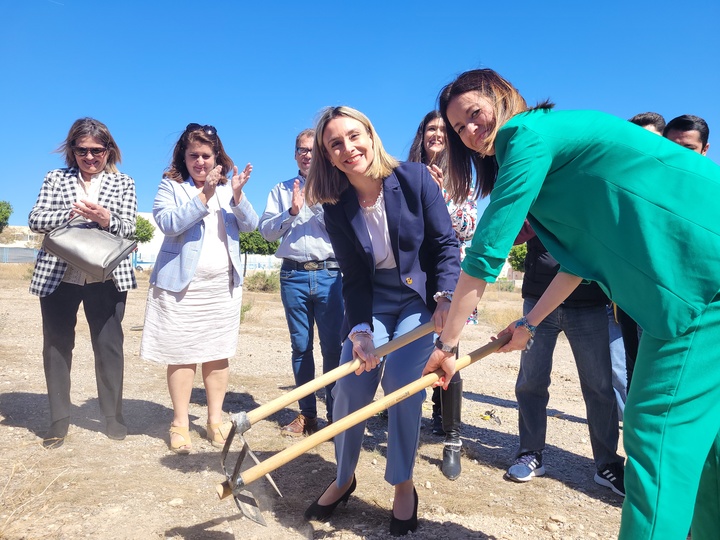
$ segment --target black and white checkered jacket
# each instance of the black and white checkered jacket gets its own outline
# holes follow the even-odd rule
[[[28,224],[32,231],[45,234],[67,223],[73,204],[78,198],[78,176],[79,172],[76,167],[51,170],[46,176],[36,202],[29,215]],[[126,238],[134,237],[136,226],[137,203],[134,180],[125,174],[103,172],[104,177],[98,197],[98,203],[110,211],[112,215],[107,231]],[[30,286],[30,292],[41,297],[51,294],[59,286],[67,267],[67,263],[47,253],[41,249],[38,254]],[[114,270],[112,277],[118,290],[124,291],[138,287],[129,256]]]

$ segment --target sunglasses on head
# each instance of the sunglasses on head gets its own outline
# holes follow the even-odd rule
[[[199,130],[203,131],[207,135],[211,137],[217,137],[217,131],[215,127],[210,125],[201,125],[197,123],[191,123],[187,125],[185,132],[187,133]]]
[[[95,148],[77,147],[73,147],[72,149],[75,155],[80,156],[78,157],[83,157],[90,153],[95,157],[97,157],[103,154],[107,151],[107,148]]]

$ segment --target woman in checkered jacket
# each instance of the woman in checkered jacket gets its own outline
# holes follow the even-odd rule
[[[122,413],[122,397],[124,364],[122,323],[128,289],[137,287],[130,259],[123,260],[106,281],[100,282],[41,249],[37,257],[29,291],[40,297],[43,328],[43,359],[50,406],[50,427],[44,438],[43,445],[52,449],[62,445],[68,432],[70,417],[70,375],[78,309],[81,302],[88,322],[94,354],[99,403],[106,420],[106,435],[119,441],[125,438],[127,431]],[[83,118],[74,122],[66,138],[57,151],[63,153],[68,167],[50,171],[45,178],[36,202],[29,215],[29,226],[32,231],[45,234],[66,224],[72,217],[81,216],[113,234],[131,239],[135,234],[137,205],[134,180],[119,172],[116,165],[121,159],[120,151],[108,128],[102,123],[91,118]]]

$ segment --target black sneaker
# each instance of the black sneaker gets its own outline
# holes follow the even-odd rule
[[[594,477],[594,481],[598,484],[610,488],[615,493],[625,498],[624,479],[624,467],[622,463],[615,462],[617,463],[611,463],[600,470],[598,470]]]
[[[504,476],[508,479],[517,482],[526,482],[537,476],[541,476],[545,474],[545,470],[542,464],[542,452],[526,452],[517,457],[512,466],[511,465]]]

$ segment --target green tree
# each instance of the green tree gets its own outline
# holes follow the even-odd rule
[[[10,203],[6,201],[0,201],[0,234],[4,229],[8,225],[9,219],[13,211],[13,209]]]
[[[247,256],[250,252],[252,254],[269,255],[274,254],[277,250],[280,243],[279,241],[269,242],[264,239],[258,230],[239,234],[239,239],[241,252],[245,254],[244,265],[244,270],[243,275],[246,275],[247,265]]]
[[[136,222],[136,227],[135,240],[139,243],[146,243],[151,241],[154,235],[155,229],[152,223],[147,219],[143,217],[138,215]]]
[[[527,245],[524,243],[512,247],[508,257],[508,261],[511,266],[513,270],[523,272],[524,270],[524,263],[527,253]]]

